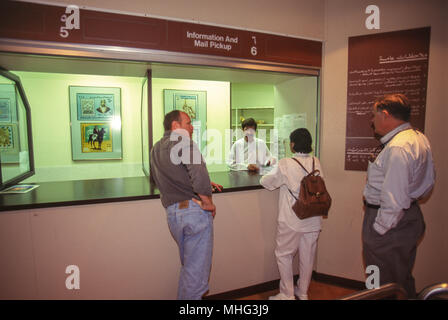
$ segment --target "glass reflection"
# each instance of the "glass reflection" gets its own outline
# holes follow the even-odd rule
[[[141,126],[142,148],[142,167],[144,172],[146,176],[149,176],[149,138],[148,134],[149,130],[148,121],[148,94],[147,96],[148,88],[148,81],[149,80],[145,79],[142,88],[141,111]]]
[[[312,134],[314,155],[319,156],[319,75],[298,74],[205,67],[157,64],[152,66],[152,113],[153,145],[163,137],[163,117],[169,111],[166,107],[168,100],[165,94],[166,88],[175,89],[179,92],[188,92],[192,97],[203,91],[207,93],[206,103],[189,103],[197,109],[205,109],[206,143],[200,148],[209,172],[247,171],[251,163],[256,164],[262,173],[272,168],[280,159],[292,156],[289,145],[289,134],[297,128],[307,128]],[[175,108],[183,111],[183,103],[179,103]],[[244,131],[243,125],[254,133]],[[251,136],[252,145],[247,135]]]
[[[28,143],[26,109],[23,101],[15,82],[3,76],[0,76],[0,156],[2,180],[2,185],[30,171],[30,163]]]

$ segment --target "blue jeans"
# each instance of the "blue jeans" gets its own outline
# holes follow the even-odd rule
[[[202,210],[198,204],[190,200],[188,209],[179,209],[179,204],[177,203],[166,208],[168,225],[171,233],[178,245],[182,267],[180,273],[177,299],[182,300],[200,300],[209,289],[208,282],[210,273],[212,256],[213,242],[213,218],[210,212]]]

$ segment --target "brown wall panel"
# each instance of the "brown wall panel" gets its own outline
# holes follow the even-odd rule
[[[80,9],[80,29],[68,30],[68,37],[60,36],[61,28],[66,24],[60,20],[65,13],[65,7],[6,1],[1,1],[0,6],[0,37],[5,38],[85,44],[128,47],[227,57],[240,58],[258,61],[267,61],[320,68],[322,57],[322,45],[321,41],[315,41],[214,26],[152,18]]]
[[[373,105],[376,99],[386,94],[402,93],[407,96],[412,106],[410,123],[418,130],[424,132],[428,70],[430,34],[431,27],[382,33],[364,36],[350,37],[348,41],[348,69],[347,104],[346,151],[345,170],[366,170],[368,158],[375,150],[379,143],[375,138],[373,129],[370,124]]]

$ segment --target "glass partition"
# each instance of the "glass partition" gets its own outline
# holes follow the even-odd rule
[[[278,159],[292,156],[289,144],[289,134],[297,128],[307,128],[313,137],[313,153],[318,157],[319,145],[319,79],[318,72],[314,75],[306,75],[193,66],[178,66],[157,64],[152,66],[153,144],[163,136],[163,116],[173,108],[167,108],[168,99],[175,99],[176,93],[181,100],[176,108],[191,113],[192,117],[204,124],[205,130],[198,132],[207,143],[200,148],[205,158],[209,172],[219,172],[233,170],[244,170],[248,167],[235,167],[230,164],[230,153],[233,144],[244,139],[241,125],[244,120],[253,118],[257,125],[256,137],[264,141],[272,156]],[[205,92],[206,100],[201,102],[200,95]],[[268,171],[272,166],[264,168],[261,173]]]
[[[234,169],[229,165],[230,149],[239,140],[244,139],[241,125],[244,120],[252,117],[257,124],[256,137],[264,141],[274,157],[278,159],[291,156],[289,148],[289,135],[293,129],[306,127],[312,133],[314,154],[319,155],[319,72],[308,70],[308,74],[297,74],[237,69],[130,61],[94,60],[95,59],[20,55],[1,53],[0,63],[12,71],[3,76],[0,82],[1,169],[2,187],[4,182],[12,183],[27,177],[25,183],[39,183],[61,181],[144,177],[149,174],[150,158],[150,149],[163,135],[163,118],[166,113],[174,109],[183,110],[191,116],[194,128],[193,139],[198,142],[210,173],[227,172]],[[33,139],[31,139],[31,120],[25,90],[33,107]],[[93,191],[102,196],[102,189]],[[32,141],[35,147],[35,154],[33,158]],[[24,82],[22,87],[18,77]]]
[[[18,77],[11,73],[0,69],[0,149],[1,189],[17,183],[34,174],[33,153],[32,148],[30,112],[28,102]]]
[[[148,136],[141,131],[147,129],[147,125],[142,129],[141,107],[143,103],[142,83],[145,77],[115,76],[96,74],[77,74],[67,69],[68,73],[15,71],[25,82],[24,87],[33,105],[33,130],[36,173],[24,182],[33,183],[137,177],[145,175],[142,169],[142,142],[142,137]],[[98,194],[101,195],[102,191],[98,189]]]
[[[278,155],[279,159],[286,157],[291,157],[292,153],[289,146],[289,136],[292,131],[298,128],[306,128],[311,133],[313,140],[313,154],[319,156],[319,121],[318,116],[319,112],[318,89],[319,80],[317,76],[302,76],[279,83],[274,86],[274,97],[275,101],[274,114],[274,127],[278,132]]]
[[[4,53],[0,53],[0,65],[22,81],[23,89],[33,107],[32,116],[33,140],[26,138],[25,109],[18,93],[14,93],[14,81],[3,77],[0,83],[7,87],[0,94],[16,104],[17,108],[12,108],[9,116],[3,113],[6,106],[0,99],[0,120],[2,127],[9,131],[3,135],[14,137],[14,149],[8,150],[2,145],[1,151],[3,180],[7,180],[31,169],[30,154],[27,149],[28,142],[34,142],[35,174],[24,179],[24,183],[36,183],[98,180],[107,179],[104,183],[115,190],[112,183],[122,178],[138,178],[130,180],[138,182],[140,177],[147,175],[149,167],[148,104],[148,78],[146,74],[151,65],[146,62],[107,60]],[[89,197],[103,197],[107,190],[101,186],[94,187],[87,182],[83,190],[89,192]]]
[[[150,153],[149,138],[148,132],[149,134],[148,103],[148,77],[143,82],[142,88],[141,107],[141,126],[142,148],[142,165],[143,171],[147,177],[149,175],[149,157]]]

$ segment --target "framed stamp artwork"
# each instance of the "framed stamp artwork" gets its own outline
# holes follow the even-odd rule
[[[79,121],[109,121],[113,119],[114,113],[114,94],[100,94],[84,93],[80,93],[76,95],[77,102],[77,106],[78,110],[77,115]]]
[[[88,153],[97,152],[102,153],[113,152],[112,135],[111,125],[108,123],[81,123],[81,147],[82,153]]]
[[[19,140],[18,125],[14,123],[0,123],[0,155],[2,163],[19,163],[19,150],[20,152],[19,144]]]
[[[17,110],[17,102],[15,84],[0,84],[0,161],[3,163],[19,163],[20,142],[19,137],[19,130]]]
[[[11,114],[11,100],[7,98],[1,97],[0,98],[0,122],[11,122],[12,119]]]
[[[207,108],[207,92],[205,91],[182,90],[164,89],[164,115],[174,110],[179,110],[188,114],[194,129],[192,138],[198,146],[202,153],[206,152],[205,148],[207,139],[206,134]]]
[[[16,95],[15,86],[12,84],[0,84],[0,123],[17,123],[17,110]]]
[[[69,86],[71,127],[72,157],[73,160],[99,160],[122,159],[121,117],[121,89],[109,87],[91,87]]]

